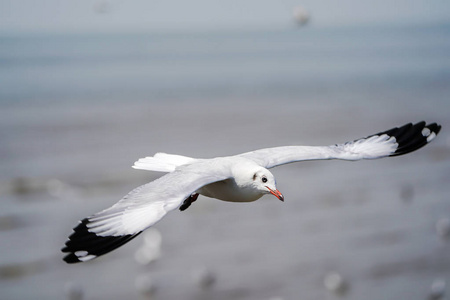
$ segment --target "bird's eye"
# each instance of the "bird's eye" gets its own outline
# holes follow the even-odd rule
[[[261,179],[263,183],[266,183],[268,181],[266,177],[262,177],[262,179]]]

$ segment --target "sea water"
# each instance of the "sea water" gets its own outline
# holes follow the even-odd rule
[[[120,299],[141,297],[135,286],[144,275],[158,299],[333,299],[339,295],[345,299],[427,299],[436,282],[450,284],[448,239],[435,226],[449,222],[450,149],[447,131],[450,126],[450,27],[446,24],[323,28],[312,27],[271,30],[169,33],[50,35],[4,34],[0,39],[0,299],[63,299],[75,291],[89,299]],[[442,124],[444,128],[435,141],[423,149],[403,157],[350,163],[341,161],[307,162],[272,169],[286,200],[284,204],[269,195],[249,205],[230,204],[201,197],[185,212],[173,211],[154,227],[160,234],[161,255],[156,262],[143,266],[134,257],[148,240],[139,238],[103,257],[81,265],[65,265],[60,250],[77,221],[113,204],[132,189],[161,175],[129,168],[135,160],[161,151],[197,157],[210,157],[235,154],[265,147],[288,145],[325,145],[344,142],[421,119]],[[195,280],[199,269],[214,277],[214,285],[203,290]],[[339,278],[340,287],[331,289],[328,278]]]

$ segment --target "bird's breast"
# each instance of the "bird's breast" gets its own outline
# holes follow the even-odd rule
[[[251,202],[257,200],[263,195],[255,192],[249,189],[242,188],[236,185],[235,181],[231,179],[215,182],[204,186],[196,192],[202,195],[208,197],[215,198],[223,201],[234,202]]]

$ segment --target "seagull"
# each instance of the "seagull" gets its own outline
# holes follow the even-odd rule
[[[177,209],[184,211],[201,195],[229,202],[252,202],[269,193],[284,202],[283,194],[277,189],[274,176],[268,169],[278,166],[299,161],[336,159],[352,161],[367,159],[374,159],[407,154],[424,146],[435,138],[442,127],[435,123],[427,124],[423,121],[415,124],[411,123],[349,142],[327,146],[287,146],[261,149],[237,155],[207,159],[198,159],[174,154],[157,153],[153,156],[142,158],[134,163],[133,168],[168,173],[157,179],[134,189],[114,205],[80,221],[69,237],[62,252],[67,253],[63,260],[68,263],[74,263],[88,261],[107,253],[123,245],[160,220],[170,211]]]

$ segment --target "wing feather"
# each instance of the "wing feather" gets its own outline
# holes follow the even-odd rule
[[[229,178],[232,171],[225,165],[217,164],[206,160],[201,162],[181,167],[165,175],[154,181],[139,187],[133,190],[121,200],[111,207],[82,220],[74,230],[62,251],[68,253],[64,259],[67,263],[72,263],[89,260],[113,250],[134,238],[144,230],[158,222],[168,212],[180,206],[185,199],[198,189],[207,184]]]
[[[417,150],[433,140],[440,131],[441,126],[435,123],[427,125],[423,121],[414,125],[410,123],[399,128],[395,128],[360,139],[345,143],[328,146],[291,146],[268,148],[249,152],[239,155],[252,160],[264,167],[269,168],[294,162],[312,160],[340,159],[345,160],[375,159],[384,157],[402,155]]]

